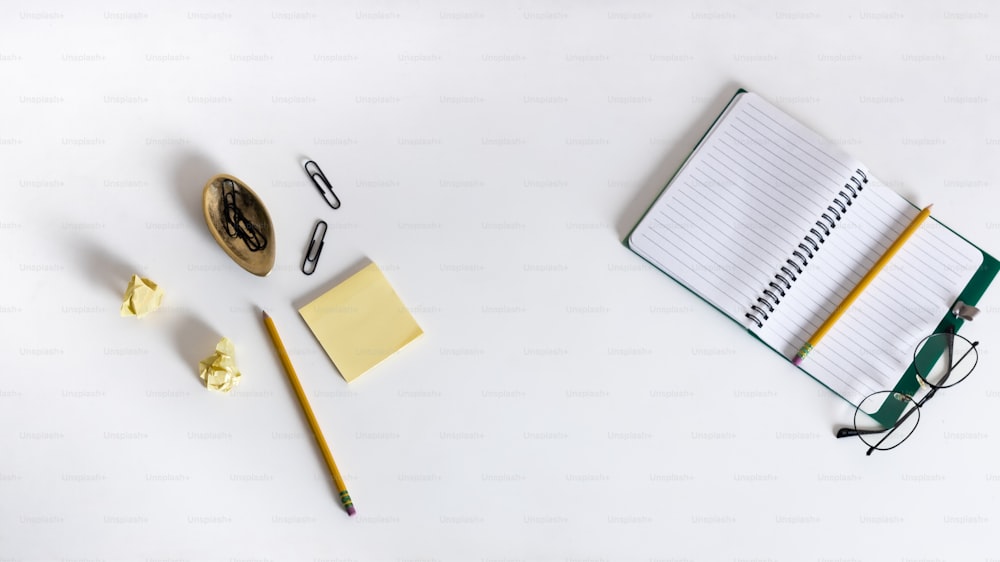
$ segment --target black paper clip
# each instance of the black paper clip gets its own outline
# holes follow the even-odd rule
[[[324,240],[328,227],[326,221],[319,220],[313,230],[310,241],[301,269],[304,274],[310,275],[315,271],[324,244]],[[318,235],[321,225],[323,232]],[[307,271],[307,264],[311,264],[311,266]]]
[[[337,209],[341,206],[341,202],[334,192],[332,186],[318,165],[314,161],[310,160],[304,163],[304,169],[310,177],[315,186],[323,196],[329,206],[333,209]]]

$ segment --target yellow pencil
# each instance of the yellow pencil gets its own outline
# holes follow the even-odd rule
[[[267,313],[262,311],[264,323],[269,333],[276,350],[292,385],[328,467],[343,504],[349,516],[353,516],[356,512],[349,494],[331,453],[326,443],[321,430],[285,349],[275,326],[271,318]]]
[[[920,212],[855,287],[809,340],[802,347],[793,359],[793,365],[800,365],[806,357],[870,284],[891,259],[903,246],[929,216],[931,211],[930,204]]]

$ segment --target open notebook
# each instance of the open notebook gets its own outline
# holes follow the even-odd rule
[[[740,91],[625,241],[630,249],[728,315],[789,361],[921,210],[879,182],[867,167],[757,95]],[[873,392],[895,388],[912,361],[914,348],[920,339],[938,329],[960,295],[967,304],[975,304],[996,273],[997,261],[934,219],[926,221],[802,364],[803,370],[854,405]]]

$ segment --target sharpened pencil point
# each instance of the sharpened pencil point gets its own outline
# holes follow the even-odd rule
[[[266,311],[263,311],[262,309],[262,318],[266,320],[266,319],[270,318]]]

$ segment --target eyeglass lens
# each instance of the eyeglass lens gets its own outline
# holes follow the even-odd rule
[[[914,367],[918,376],[922,382],[934,388],[947,388],[955,385],[962,381],[972,372],[978,361],[978,355],[977,346],[963,337],[956,334],[938,333],[927,337],[919,343],[914,352]]]
[[[877,450],[887,450],[896,447],[912,434],[918,425],[920,417],[920,410],[912,398],[906,395],[892,391],[881,391],[872,394],[867,397],[859,404],[854,417],[854,424],[858,435],[866,445]],[[900,418],[894,426],[886,428],[871,419],[867,414],[873,414],[883,407],[887,401],[902,401]]]

